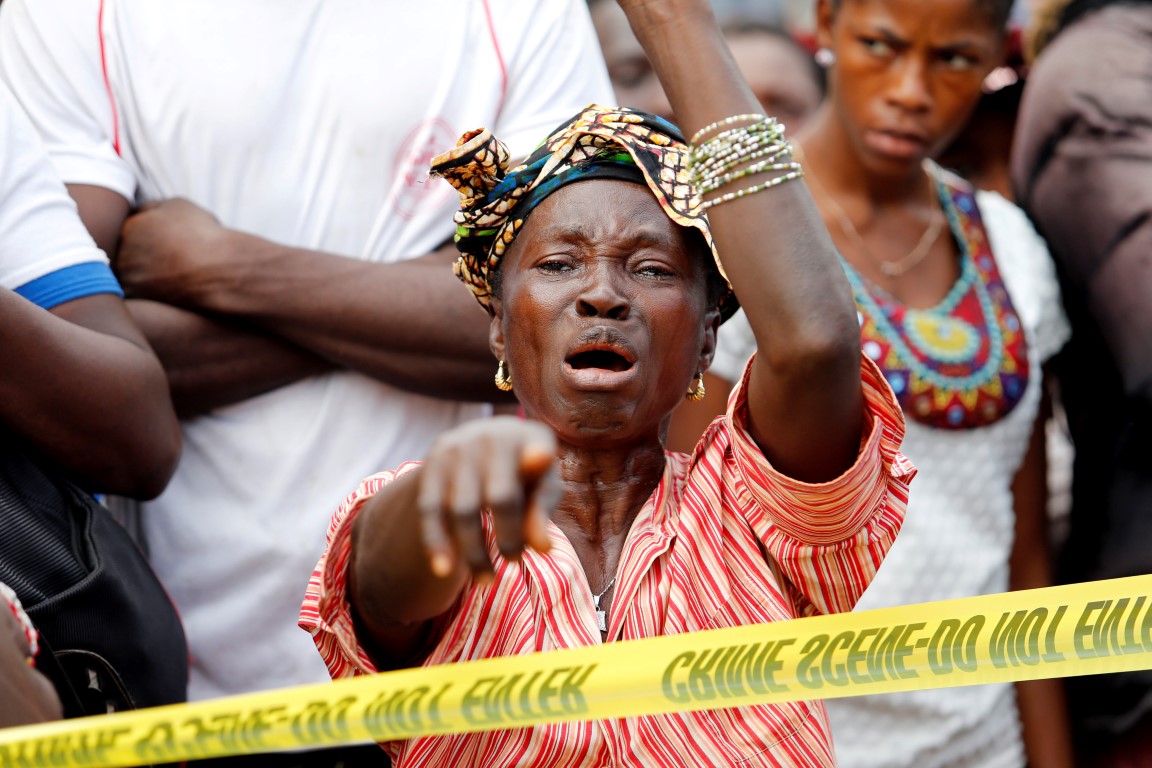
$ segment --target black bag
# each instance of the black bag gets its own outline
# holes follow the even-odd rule
[[[172,602],[141,552],[119,523],[89,495],[34,462],[0,437],[0,579],[15,591],[41,635],[37,665],[52,682],[61,698],[66,718],[182,702],[187,697],[188,651],[181,623]]]

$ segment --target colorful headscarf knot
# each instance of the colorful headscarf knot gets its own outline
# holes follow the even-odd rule
[[[442,177],[454,186],[460,195],[461,207],[454,217],[458,229],[454,240],[461,255],[454,265],[455,274],[469,287],[482,306],[490,305],[491,283],[501,259],[533,209],[550,194],[571,182],[595,178],[614,178],[647,184],[667,216],[679,225],[698,229],[703,235],[723,276],[705,215],[689,179],[687,143],[674,125],[656,116],[624,108],[612,108],[590,105],[553,132],[522,164],[510,170],[508,148],[485,128],[466,132],[453,149],[432,159],[431,175]],[[736,310],[731,293],[721,309],[725,317]]]

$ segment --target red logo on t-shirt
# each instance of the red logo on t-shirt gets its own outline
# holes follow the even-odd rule
[[[405,220],[411,219],[421,207],[440,205],[453,192],[452,187],[441,179],[431,178],[428,173],[432,158],[450,149],[455,145],[457,134],[442,117],[428,118],[416,125],[403,140],[396,156],[396,171],[399,182],[393,189],[393,205],[398,216]]]

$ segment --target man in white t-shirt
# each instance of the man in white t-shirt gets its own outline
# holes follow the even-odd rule
[[[127,220],[116,266],[132,300],[130,307],[167,369],[175,402],[184,417],[185,458],[167,491],[142,511],[152,559],[182,613],[194,658],[190,699],[328,679],[309,638],[295,626],[298,607],[331,511],[364,475],[422,455],[440,431],[489,408],[457,401],[496,398],[486,317],[451,273],[450,239],[455,196],[445,182],[427,179],[427,161],[469,129],[489,125],[522,157],[557,124],[589,102],[612,100],[583,0],[429,0],[407,3],[337,0],[214,2],[191,0],[6,0],[0,8],[0,72],[34,120],[98,243],[115,254],[122,224],[133,205],[167,201]]]

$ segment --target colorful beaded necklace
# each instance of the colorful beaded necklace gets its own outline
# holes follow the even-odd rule
[[[928,169],[960,252],[961,275],[940,303],[928,309],[910,309],[865,279],[842,259],[860,311],[863,352],[879,365],[907,416],[930,426],[947,429],[971,429],[989,425],[1008,415],[1024,395],[1029,375],[1028,350],[1021,324],[997,267],[971,185],[929,163]]]

